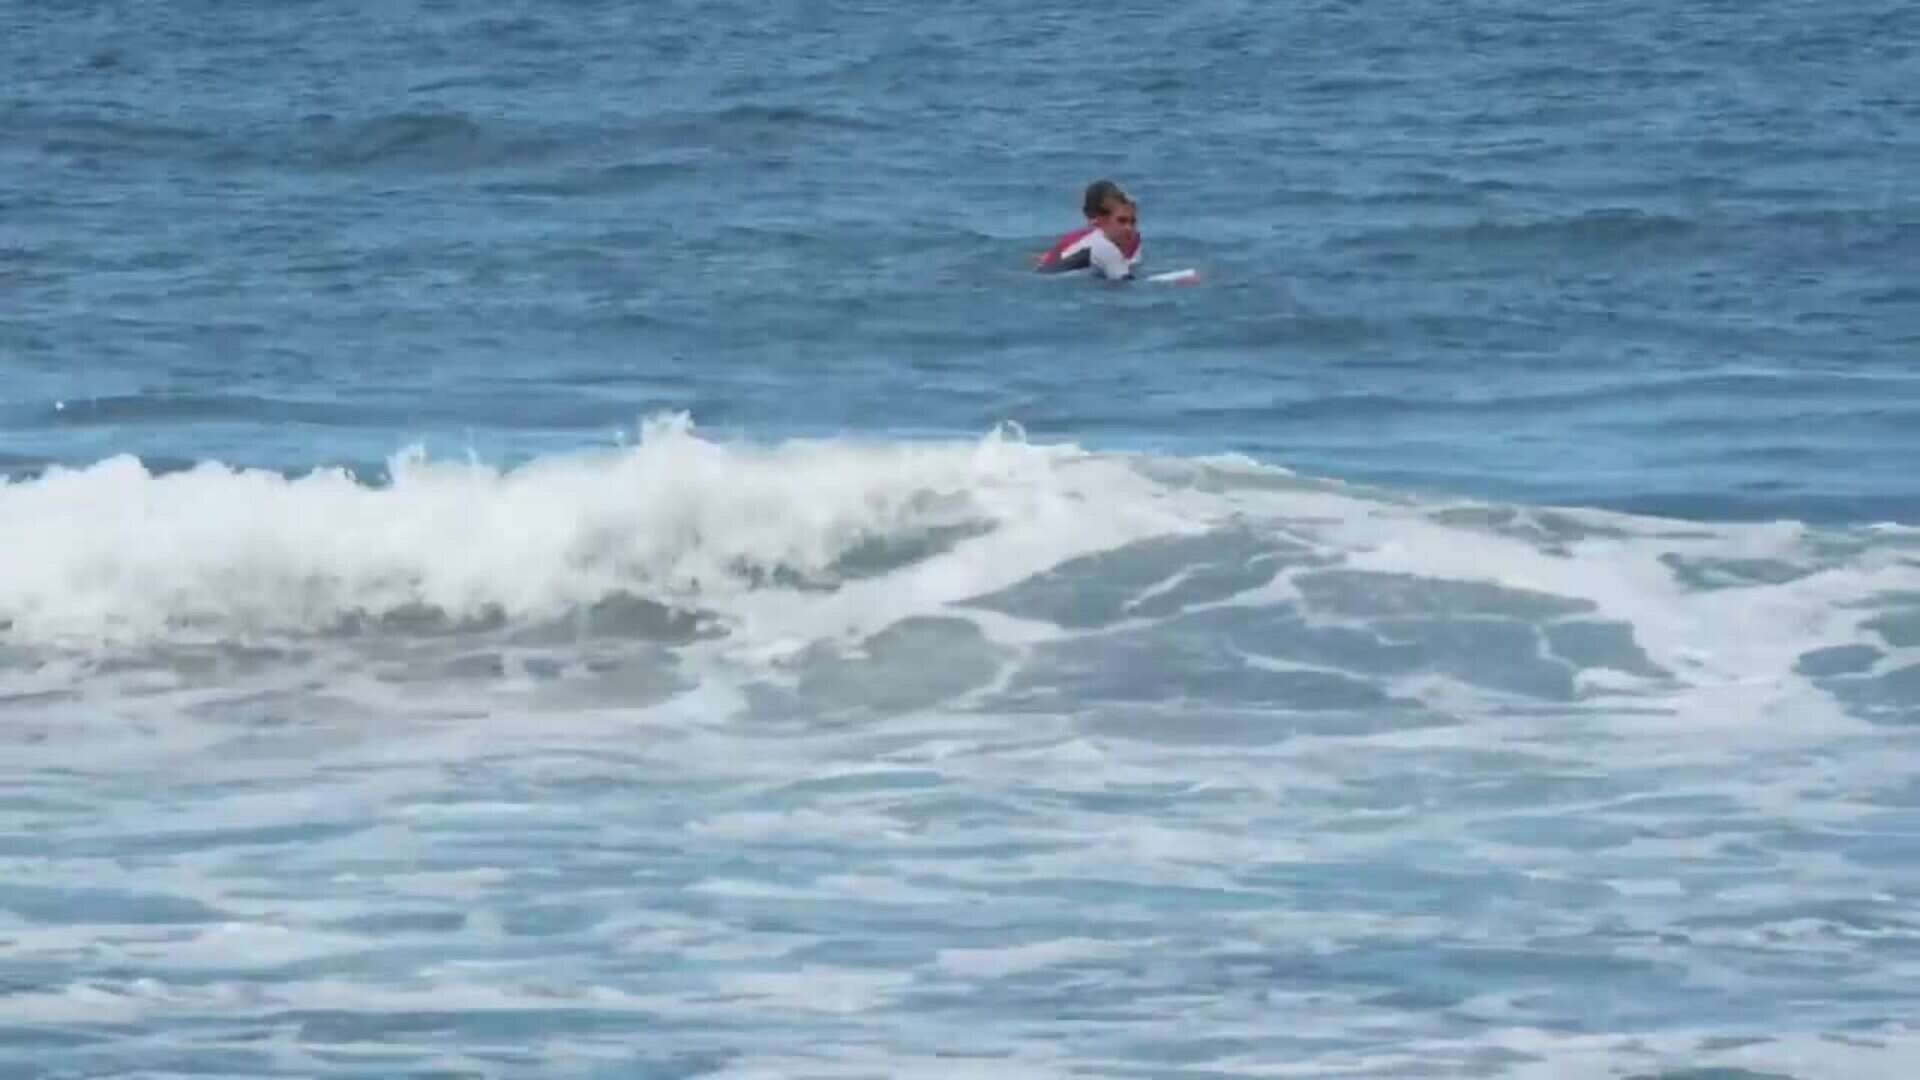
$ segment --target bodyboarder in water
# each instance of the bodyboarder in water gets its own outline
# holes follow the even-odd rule
[[[1043,273],[1062,273],[1088,270],[1108,280],[1129,280],[1135,277],[1134,268],[1141,258],[1142,238],[1139,230],[1137,205],[1114,181],[1103,179],[1090,184],[1085,190],[1082,210],[1088,224],[1063,236],[1047,251],[1035,257],[1034,269]],[[1199,280],[1197,272],[1189,270],[1167,275],[1155,275],[1155,279],[1188,283]]]

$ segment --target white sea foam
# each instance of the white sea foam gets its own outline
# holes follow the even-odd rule
[[[263,1025],[292,1071],[347,1072],[353,1054],[455,1063],[511,1043],[545,1068],[619,1061],[627,1024],[719,1075],[1143,1072],[1165,1063],[1242,1075],[1586,1075],[1707,1064],[1897,1073],[1907,1047],[1884,1027],[1908,1002],[1912,734],[1873,711],[1920,707],[1899,677],[1920,569],[1886,531],[1685,524],[1612,514],[1450,504],[1316,481],[1239,460],[1177,460],[1030,445],[1009,432],[970,442],[738,445],[662,420],[634,448],[502,468],[401,457],[388,484],[203,468],[156,477],[124,459],[0,486],[0,731],[18,780],[0,789],[0,944],[27,975],[0,1003],[14,1023],[83,1033],[121,1023],[250,1048]],[[632,602],[624,629],[590,633],[596,607]],[[1868,1030],[1883,1044],[1825,1047],[1816,1034]],[[1698,1030],[1669,1026],[1686,995],[1700,996]],[[696,630],[660,614],[669,607],[702,613]]]
[[[965,590],[1013,571],[1181,525],[1174,513],[1155,509],[1153,487],[1122,464],[993,435],[968,444],[864,444],[830,441],[760,447],[715,443],[696,436],[684,417],[649,421],[637,446],[613,454],[542,459],[512,470],[405,454],[392,459],[390,484],[371,485],[335,469],[295,477],[213,464],[158,476],[127,456],[0,485],[0,617],[19,641],[106,641],[324,630],[354,616],[378,618],[424,608],[451,620],[548,618],[625,593],[672,604],[712,605],[761,584],[831,582],[863,572],[842,560],[878,559],[973,532],[991,532],[990,554],[1010,567],[945,566],[894,587],[937,595]]]
[[[1562,515],[1583,532],[1545,546],[1525,532],[1461,526],[1433,506],[1305,481],[1246,462],[1133,458],[1034,445],[999,431],[973,443],[876,443],[829,439],[754,446],[703,439],[683,416],[648,421],[636,446],[612,453],[540,459],[515,469],[398,455],[384,485],[328,470],[293,478],[214,465],[157,476],[129,457],[0,485],[0,620],[13,644],[91,648],[321,633],[368,620],[523,623],[562,618],[622,597],[706,614],[734,632],[736,658],[776,660],[816,642],[867,632],[1023,581],[1079,556],[1119,549],[1135,541],[1231,528],[1298,545],[1349,570],[1495,585],[1563,597],[1628,626],[1651,662],[1723,695],[1756,694],[1753,709],[1791,707],[1802,726],[1812,721],[1818,700],[1780,696],[1778,683],[1808,650],[1860,641],[1861,601],[1920,583],[1920,572],[1893,547],[1859,546],[1846,558],[1821,557],[1799,525],[1686,527],[1599,513]],[[1754,564],[1758,560],[1794,569],[1781,580],[1703,589],[1675,567]],[[1172,560],[1133,588],[1135,604],[1153,605],[1191,585],[1195,566]],[[1292,600],[1294,575],[1283,573],[1245,602]],[[1602,694],[1622,689],[1622,672],[1584,670],[1582,685]],[[1000,622],[998,632],[1019,641],[1019,623]]]

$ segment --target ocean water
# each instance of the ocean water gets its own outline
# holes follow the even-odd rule
[[[1910,1078],[1920,1064],[1920,113],[1920,8],[1891,2],[1254,4],[498,3],[0,4],[0,1077],[1115,1077]],[[1139,198],[1148,269],[1199,268],[1194,288],[1036,278],[1026,259],[1077,222],[1080,187],[1108,175]]]

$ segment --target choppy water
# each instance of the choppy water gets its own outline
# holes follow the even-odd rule
[[[1202,5],[1039,8],[994,2],[956,11],[853,4],[0,5],[0,943],[0,1076],[1065,1076],[1908,1077],[1920,1064],[1920,544],[1919,427],[1919,17],[1909,4]],[[1034,279],[1025,258],[1075,221],[1079,187],[1107,174],[1140,197],[1149,269],[1201,268],[1192,290]]]

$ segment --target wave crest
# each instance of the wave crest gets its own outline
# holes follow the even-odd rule
[[[516,468],[430,460],[417,447],[392,457],[385,483],[368,483],[340,468],[295,476],[210,463],[162,475],[127,456],[0,485],[0,620],[26,641],[146,639],[196,629],[220,636],[330,629],[431,616],[455,624],[548,619],[627,597],[682,610],[724,605],[728,596],[763,589],[833,591],[843,583],[917,564],[1009,524],[1042,530],[1068,513],[1076,498],[1059,474],[1073,452],[1033,447],[1006,431],[969,443],[864,445],[839,439],[760,446],[721,443],[697,436],[685,415],[647,420],[635,445],[615,451],[538,459]]]

